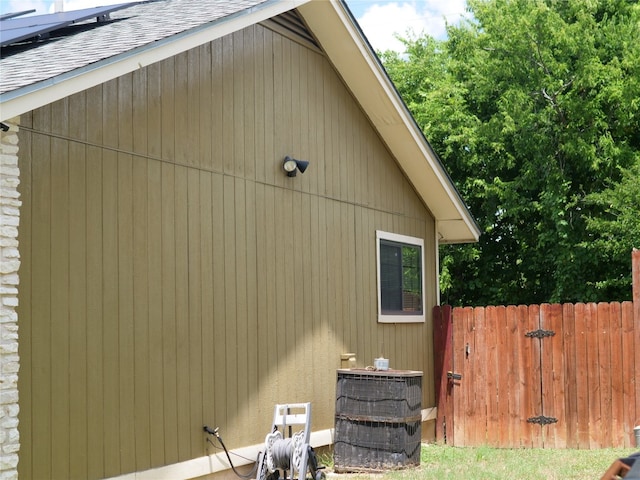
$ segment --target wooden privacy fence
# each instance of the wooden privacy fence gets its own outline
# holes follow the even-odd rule
[[[635,447],[634,427],[640,423],[640,252],[634,250],[634,302],[586,304],[549,304],[526,306],[460,307],[435,307],[434,312],[434,327],[437,409],[436,439],[457,446],[536,447],[591,449],[605,447]]]
[[[438,438],[456,446],[485,445],[505,447],[554,447],[591,448],[634,445],[633,429],[640,418],[640,391],[635,380],[636,370],[640,375],[639,329],[634,328],[632,302],[619,303],[461,308],[441,308],[434,311],[435,331],[450,333],[450,341],[439,372],[442,379],[438,407]]]

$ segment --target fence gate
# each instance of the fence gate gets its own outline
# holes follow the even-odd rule
[[[434,328],[438,414],[436,432],[438,440],[457,446],[533,447],[572,448],[630,447],[635,445],[633,427],[640,418],[640,385],[636,386],[635,374],[640,357],[634,345],[640,346],[639,328],[634,329],[632,302],[617,303],[482,307],[468,308],[435,307]]]

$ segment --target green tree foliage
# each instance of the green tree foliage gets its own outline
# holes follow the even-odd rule
[[[441,247],[441,287],[444,300],[455,305],[473,305],[622,300],[630,297],[630,260],[633,243],[640,248],[639,226],[629,226],[640,213],[638,202],[640,151],[640,5],[636,2],[613,0],[470,0],[469,9],[475,20],[448,29],[448,41],[437,41],[427,35],[403,39],[407,54],[382,53],[383,63],[419,124],[444,163],[483,232],[478,244]]]
[[[623,293],[630,288],[631,280],[631,274],[629,262],[629,251],[630,245],[639,246],[640,238],[640,163],[636,163],[632,168],[624,171],[621,181],[600,192],[593,193],[587,196],[587,201],[599,207],[598,214],[587,217],[587,230],[591,234],[582,246],[585,250],[597,255],[600,261],[608,263],[608,276],[600,279],[591,287],[607,293],[610,297],[614,297],[622,288]]]

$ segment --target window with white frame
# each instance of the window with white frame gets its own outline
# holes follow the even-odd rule
[[[380,231],[376,231],[378,303],[378,321],[384,323],[425,322],[424,291],[424,239]]]

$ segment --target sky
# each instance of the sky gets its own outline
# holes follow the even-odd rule
[[[378,51],[393,50],[402,52],[403,48],[402,43],[395,38],[395,33],[406,38],[411,31],[417,35],[425,33],[439,39],[446,38],[445,24],[457,24],[465,14],[466,0],[425,0],[389,1],[367,0],[347,0],[347,4],[357,20],[372,46]]]
[[[446,37],[445,26],[446,22],[453,24],[457,23],[465,13],[465,0],[406,0],[402,1],[394,0],[346,0],[348,5],[374,49],[378,51],[393,50],[402,52],[402,44],[395,38],[394,33],[406,37],[408,32],[412,32],[418,35],[425,33],[441,40]],[[55,2],[62,3],[65,11],[126,2],[126,0],[0,0],[0,14],[31,9],[36,9],[35,14],[53,13]]]

